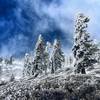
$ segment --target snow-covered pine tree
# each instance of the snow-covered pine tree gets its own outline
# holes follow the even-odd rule
[[[50,50],[49,52],[50,46],[51,44],[48,42],[47,41],[45,50],[44,55],[45,55],[44,58],[44,67],[45,75],[47,72],[47,70],[50,66]]]
[[[35,51],[34,49],[35,54],[33,63],[32,74],[33,75],[36,73],[42,73],[43,71],[44,69],[45,71],[45,48],[46,46],[43,38],[41,34],[40,34],[38,38],[38,40],[36,44]]]
[[[32,64],[30,60],[30,56],[27,52],[25,55],[24,63],[23,76],[24,77],[30,77],[31,76],[31,72]]]
[[[59,40],[55,39],[53,46],[53,51],[51,59],[51,73],[54,73],[57,69],[62,68],[62,64],[65,62],[65,58],[63,53],[61,49],[61,45]]]
[[[75,29],[75,33],[74,44],[73,51],[75,59],[76,59],[75,64],[74,66],[76,67],[75,72],[76,73],[80,73],[84,74],[86,73],[85,68],[93,67],[93,66],[97,61],[94,57],[95,54],[98,50],[97,46],[94,44],[93,45],[93,40],[90,39],[90,34],[86,31],[88,30],[86,30],[88,26],[87,23],[89,22],[89,18],[80,13],[77,17],[76,22]]]

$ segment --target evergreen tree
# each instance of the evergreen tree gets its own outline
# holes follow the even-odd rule
[[[84,14],[79,14],[77,17],[76,21],[75,30],[74,46],[73,49],[74,56],[76,60],[75,63],[75,65],[74,65],[76,68],[75,72],[77,73],[81,73],[83,74],[87,73],[85,71],[86,66],[87,68],[89,67],[93,67],[93,63],[94,65],[97,61],[94,57],[95,54],[98,50],[97,46],[94,44],[93,45],[93,40],[90,39],[90,36],[86,29],[87,29],[87,25],[88,27],[87,23],[89,22],[89,18],[83,15]]]
[[[59,42],[56,38],[53,45],[53,51],[51,59],[51,73],[54,73],[57,69],[61,68],[63,63],[64,63],[65,59],[65,58],[61,49],[60,40]]]
[[[39,35],[38,40],[36,44],[35,51],[35,55],[33,63],[32,74],[33,76],[34,74],[35,73],[42,73],[43,71],[44,69],[45,71],[45,48],[46,46],[43,38],[42,35]]]
[[[23,76],[24,77],[30,77],[31,75],[31,69],[32,63],[31,63],[29,54],[26,53],[25,56],[24,63]]]
[[[48,53],[50,53],[49,49],[50,47],[50,43],[48,42],[47,41],[45,50],[44,55],[44,70],[46,75],[47,71],[48,67],[49,68],[50,64],[50,60],[49,57],[50,59],[50,54]]]

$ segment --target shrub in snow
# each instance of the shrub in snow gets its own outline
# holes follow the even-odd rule
[[[77,17],[76,21],[75,30],[75,35],[74,42],[73,53],[76,60],[75,63],[75,65],[74,65],[76,68],[75,72],[78,73],[86,74],[84,73],[86,73],[85,70],[86,67],[93,67],[93,66],[97,61],[94,57],[95,54],[98,50],[97,46],[94,44],[93,43],[93,42],[90,38],[90,36],[86,29],[88,25],[86,24],[89,22],[89,18],[83,15],[84,14],[79,14]]]

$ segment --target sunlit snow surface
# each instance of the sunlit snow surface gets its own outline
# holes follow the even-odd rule
[[[1,67],[2,65],[1,77],[0,75],[1,79],[0,77],[1,80],[5,80],[8,81],[13,73],[16,79],[17,80],[21,78],[22,76],[23,64],[24,66],[23,61],[24,60],[15,60],[12,65],[8,65],[10,64],[6,65],[4,62],[0,64]]]

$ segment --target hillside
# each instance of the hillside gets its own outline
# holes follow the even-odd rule
[[[1,85],[0,88],[0,100],[100,100],[100,78],[95,76],[96,75],[86,75],[76,74],[78,75],[70,74],[68,76],[68,72],[66,71],[62,71],[61,73],[57,74],[51,74],[44,76],[43,75],[39,76],[36,78],[32,77],[26,80],[22,80],[6,83],[5,85]]]

